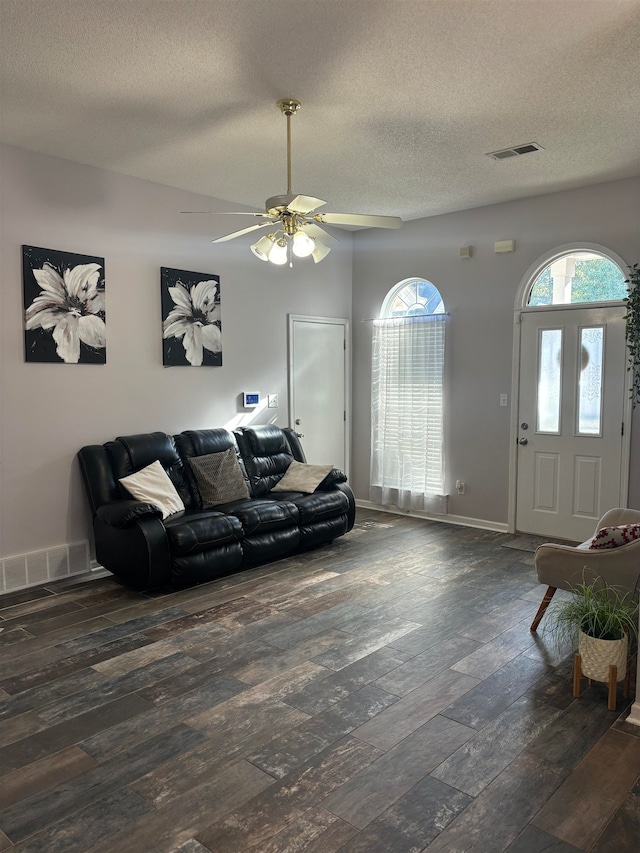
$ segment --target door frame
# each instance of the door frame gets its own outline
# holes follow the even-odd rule
[[[606,247],[588,242],[579,242],[559,246],[543,255],[531,265],[521,280],[515,297],[510,421],[509,480],[508,511],[508,533],[516,533],[518,458],[517,450],[520,377],[521,333],[521,322],[523,313],[556,312],[568,310],[608,307],[620,304],[612,301],[565,305],[530,307],[526,305],[531,286],[536,277],[554,260],[572,251],[596,251],[616,264],[624,274],[624,270],[628,265],[619,255]],[[631,395],[633,377],[630,371],[626,371],[624,414],[625,431],[622,440],[620,479],[620,504],[625,507],[628,502],[630,463],[631,429],[632,406]]]
[[[294,428],[295,392],[293,379],[294,375],[293,328],[294,322],[299,321],[324,325],[335,325],[342,326],[344,331],[345,350],[344,361],[344,409],[345,413],[344,428],[345,460],[345,476],[350,477],[351,439],[351,346],[349,319],[344,318],[326,317],[294,314],[288,314],[288,404],[288,415],[290,427]]]

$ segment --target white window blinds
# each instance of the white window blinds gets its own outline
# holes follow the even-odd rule
[[[376,503],[427,512],[446,513],[446,499],[443,495],[444,486],[443,437],[443,391],[446,314],[375,320],[373,330],[372,391],[372,443],[370,499]]]

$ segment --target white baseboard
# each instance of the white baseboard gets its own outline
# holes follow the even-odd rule
[[[460,526],[469,527],[497,532],[505,533],[509,532],[507,523],[501,523],[484,519],[479,519],[448,514],[429,514],[424,512],[403,510],[397,507],[382,506],[366,500],[356,499],[356,506],[364,509],[368,509],[398,515],[414,517],[432,521],[437,521]]]
[[[624,722],[632,724],[640,727],[640,700],[636,700],[632,706],[629,715],[625,718]]]

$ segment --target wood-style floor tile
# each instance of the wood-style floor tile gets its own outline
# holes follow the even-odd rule
[[[334,790],[380,755],[380,751],[368,744],[348,737],[318,755],[301,773],[295,772],[270,787],[219,823],[215,823],[197,834],[196,838],[217,853],[235,853],[239,851],[260,850],[265,842],[299,818],[309,809],[318,805]]]
[[[96,766],[96,761],[76,746],[72,745],[28,765],[3,776],[0,783],[0,812],[21,801],[51,787],[58,785]]]
[[[503,853],[521,832],[559,785],[562,777],[559,770],[528,754],[522,753],[458,815],[430,845],[428,853],[451,853],[460,849],[468,853]]]
[[[205,850],[218,851],[202,842],[199,837],[200,829],[236,810],[273,784],[271,777],[246,762],[241,761],[220,770],[198,784],[191,783],[184,794],[172,798],[160,809],[154,809],[136,820],[131,822],[106,839],[90,848],[86,853],[147,853],[171,853],[194,838]]]
[[[543,703],[538,703],[526,697],[521,697],[483,728],[466,741],[461,747],[434,770],[432,776],[472,796],[476,796],[505,768],[524,750],[529,742],[539,736],[544,738],[544,730],[562,712]]]
[[[58,724],[41,729],[19,741],[14,742],[0,749],[0,773],[23,767],[75,743],[88,736],[103,730],[106,721],[115,726],[123,720],[137,719],[138,715],[145,712],[150,706],[142,699],[134,695],[128,695]]]
[[[520,655],[499,670],[482,681],[463,696],[451,704],[443,713],[448,717],[473,728],[480,729],[493,719],[540,680],[548,671],[548,666]]]
[[[470,797],[428,776],[419,782],[342,848],[340,853],[413,853],[428,849],[429,842],[447,827],[451,821],[473,801]],[[457,848],[450,848],[449,853],[454,850],[465,850],[469,848],[461,846]]]
[[[398,800],[450,755],[474,735],[474,731],[462,725],[438,716],[423,725],[339,788],[322,803],[323,807],[355,826],[362,829]]]
[[[528,826],[508,848],[506,853],[583,853],[579,849],[532,826]],[[626,848],[617,848],[617,853],[621,850]]]
[[[157,737],[142,742],[128,751],[68,781],[34,795],[7,809],[0,816],[0,828],[14,843],[44,829],[51,823],[62,819],[116,791],[157,765],[189,749],[202,741],[203,736],[182,724]]]
[[[450,704],[477,684],[477,679],[447,669],[410,693],[353,732],[354,736],[385,750],[390,749],[426,722],[436,716]]]
[[[104,838],[108,838],[124,825],[151,811],[152,806],[127,788],[119,788],[68,817],[49,825],[20,844],[17,849],[21,853],[83,853]]]
[[[260,847],[260,853],[298,853],[302,851],[306,853],[334,853],[339,850],[343,850],[346,842],[358,832],[354,827],[321,808],[312,808],[287,826]]]
[[[630,788],[638,777],[640,766],[640,739],[615,731],[608,731],[599,741],[542,808],[532,821],[535,826],[579,848],[587,848],[593,844],[621,804]],[[597,787],[592,782],[596,776],[599,783]]]

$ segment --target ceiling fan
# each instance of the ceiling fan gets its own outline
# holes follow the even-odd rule
[[[402,220],[396,216],[332,213],[316,213],[326,202],[317,198],[291,193],[291,117],[301,108],[301,102],[288,98],[278,101],[277,105],[287,120],[287,194],[269,197],[265,203],[265,213],[247,212],[230,212],[184,211],[184,213],[210,213],[214,215],[240,215],[266,220],[215,239],[212,243],[221,243],[261,229],[272,229],[270,233],[263,236],[249,248],[259,259],[279,265],[292,264],[292,255],[303,258],[311,255],[316,264],[330,253],[330,247],[325,244],[339,242],[320,225],[322,224],[362,226],[394,229],[402,226]]]

